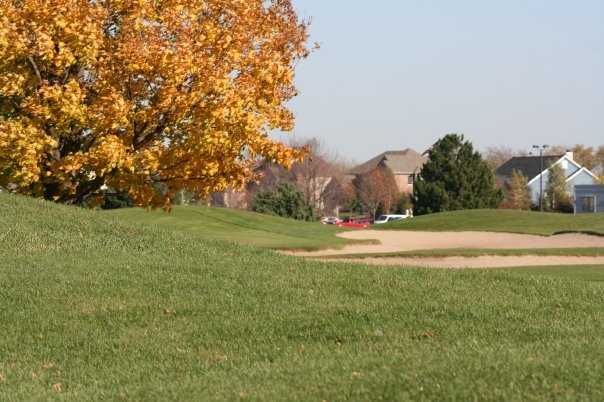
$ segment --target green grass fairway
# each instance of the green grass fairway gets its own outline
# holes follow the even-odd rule
[[[449,401],[604,400],[604,284],[536,274],[524,275],[502,271],[405,270],[312,261],[278,255],[270,250],[206,240],[195,235],[166,230],[159,225],[129,224],[105,214],[0,194],[0,401],[43,400],[80,401],[113,400],[142,401],[391,401],[422,400]]]
[[[289,249],[312,250],[341,247],[351,242],[334,236],[343,230],[331,225],[325,225],[315,222],[302,222],[269,215],[223,208],[214,208],[199,206],[175,207],[170,214],[160,210],[150,211],[134,208],[103,212],[115,218],[128,222],[148,224],[154,224],[166,229],[178,231],[198,238],[212,240],[224,240],[266,248],[277,249]]]
[[[535,212],[510,210],[466,210],[419,216],[414,218],[376,226],[376,229],[387,230],[447,231],[482,231],[520,233],[540,235],[550,235],[567,232],[581,232],[604,235],[604,214],[583,214],[579,215]]]
[[[600,266],[556,266],[554,267],[531,267],[507,269],[494,269],[497,270],[504,271],[516,275],[543,275],[553,277],[564,278],[572,280],[580,280],[604,283],[604,267]]]

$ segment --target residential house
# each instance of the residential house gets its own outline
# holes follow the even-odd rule
[[[413,185],[427,159],[413,149],[407,148],[408,149],[397,151],[387,151],[354,168],[346,173],[351,178],[370,172],[379,167],[385,167],[391,170],[394,175],[396,182],[400,192],[409,194],[413,193]]]
[[[326,202],[326,198],[334,199],[330,192],[339,188],[335,175],[335,168],[323,158],[316,155],[301,162],[294,163],[291,169],[287,169],[277,164],[267,161],[262,161],[257,164],[254,169],[259,179],[248,183],[243,191],[235,191],[231,189],[224,192],[212,194],[211,204],[215,206],[242,209],[246,209],[250,207],[255,194],[260,191],[273,191],[280,183],[292,183],[303,193],[306,200],[315,209],[318,214],[323,214],[327,210],[331,211],[336,207],[330,207]]]
[[[230,188],[225,191],[212,194],[210,198],[211,205],[218,207],[222,207],[238,209],[248,209],[255,193],[259,191],[271,191],[279,184],[283,182],[290,182],[294,179],[290,171],[276,164],[266,161],[259,161],[254,168],[254,173],[258,176],[258,180],[249,182],[244,189],[238,191]]]
[[[604,185],[576,185],[574,188],[574,209],[575,213],[600,213],[604,212]]]
[[[546,156],[527,156],[513,157],[502,165],[496,170],[496,177],[498,182],[505,188],[510,183],[513,171],[515,170],[523,174],[527,179],[532,201],[535,205],[539,204],[541,193],[541,185],[543,185],[543,194],[546,191],[548,179],[549,169],[556,165],[560,166],[564,172],[566,178],[567,188],[570,195],[573,195],[574,187],[578,185],[592,185],[597,183],[597,177],[588,169],[582,166],[573,159],[573,152],[568,152],[564,155]]]

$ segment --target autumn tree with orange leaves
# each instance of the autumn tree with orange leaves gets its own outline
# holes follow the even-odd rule
[[[168,206],[175,193],[183,188],[201,196],[230,186],[239,187],[253,176],[252,163],[260,157],[288,166],[300,157],[302,153],[268,138],[270,130],[292,130],[295,118],[284,104],[296,95],[294,84],[294,65],[309,55],[307,23],[299,19],[290,0],[0,0],[0,185],[16,192],[69,203],[101,201],[105,189],[110,188],[127,194],[140,206]]]
[[[378,212],[388,213],[392,210],[399,198],[400,194],[393,173],[389,168],[380,166],[368,172],[359,175],[354,178],[352,182],[352,186],[357,198],[366,210],[370,213],[372,218],[377,218]]]

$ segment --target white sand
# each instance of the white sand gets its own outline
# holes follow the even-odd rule
[[[523,249],[578,248],[604,248],[604,237],[581,234],[565,234],[553,236],[542,236],[519,234],[484,232],[438,232],[361,230],[341,233],[340,237],[356,240],[375,240],[380,244],[356,245],[349,245],[341,249],[312,252],[292,252],[293,255],[309,257],[333,256],[353,254],[382,253],[444,249]],[[397,257],[372,258],[347,260],[379,265],[462,268],[569,265],[604,265],[604,257],[554,256],[482,256],[478,257],[421,257],[417,258]]]

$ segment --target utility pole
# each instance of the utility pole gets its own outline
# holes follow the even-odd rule
[[[544,209],[543,206],[543,181],[544,161],[543,157],[544,155],[544,151],[550,146],[546,145],[533,145],[533,149],[537,149],[539,150],[540,162],[540,185],[539,204],[540,210],[542,213]]]

